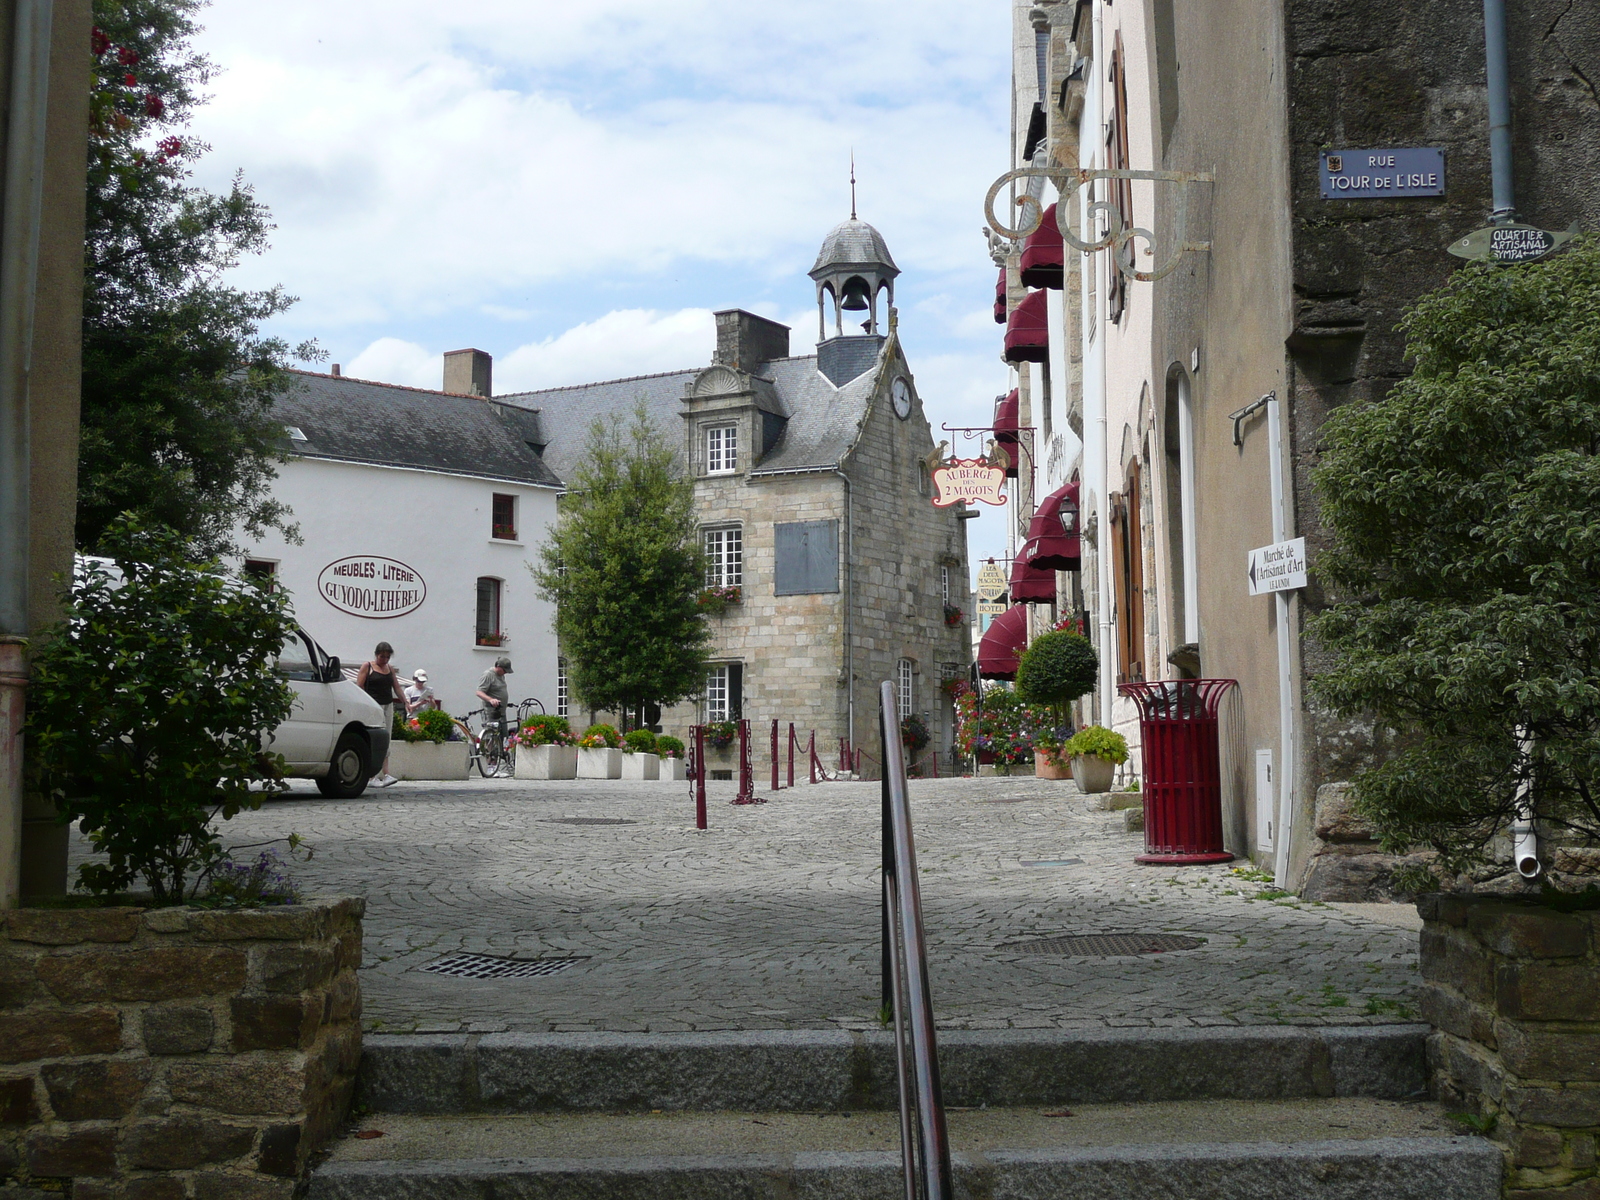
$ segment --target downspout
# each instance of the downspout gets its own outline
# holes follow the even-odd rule
[[[1504,0],[1484,0],[1484,15],[1493,210],[1491,216],[1491,224],[1503,224],[1516,221],[1512,173],[1511,112],[1508,72],[1508,57]]]
[[[20,900],[23,793],[23,726],[27,677],[26,640],[29,633],[30,493],[31,452],[28,380],[32,347],[45,161],[53,0],[15,0],[9,119],[6,137],[3,211],[0,215],[0,907],[15,907]]]
[[[854,730],[854,687],[852,619],[853,601],[853,493],[849,476],[837,465],[832,471],[844,481],[846,502],[844,550],[845,575],[844,617],[843,622],[847,709],[847,737],[851,746],[855,747]]]
[[[1519,728],[1518,733],[1522,756],[1529,769],[1518,785],[1513,821],[1510,828],[1512,840],[1512,860],[1521,876],[1530,880],[1537,879],[1543,870],[1539,855],[1539,847],[1531,800],[1532,783],[1531,774],[1532,741],[1527,735],[1525,728]]]
[[[1296,766],[1290,599],[1287,591],[1274,592],[1276,612],[1276,630],[1281,761],[1277,790],[1277,823],[1274,832],[1274,867],[1275,887],[1287,888],[1296,778]],[[1275,543],[1289,540],[1289,530],[1284,487],[1284,434],[1279,400],[1274,392],[1267,399],[1272,538]]]
[[[1107,550],[1110,536],[1109,461],[1106,362],[1107,318],[1106,285],[1094,289],[1095,302],[1093,359],[1096,365],[1095,428],[1098,445],[1095,457],[1098,485],[1096,489],[1099,616],[1101,675],[1100,719],[1106,728],[1111,728],[1115,685],[1115,660],[1112,644],[1110,559]],[[1103,49],[1104,35],[1101,5],[1093,6],[1092,35],[1094,86],[1085,93],[1094,97],[1093,122],[1086,111],[1083,121],[1098,132],[1104,109]],[[1083,275],[1087,294],[1090,271],[1099,269],[1095,256],[1085,259]],[[1101,140],[1098,136],[1079,141],[1092,147],[1091,158],[1098,153]],[[1083,199],[1084,222],[1088,224],[1088,196]],[[1084,228],[1087,236],[1094,231]]]

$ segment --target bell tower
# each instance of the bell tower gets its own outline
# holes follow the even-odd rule
[[[882,296],[884,318],[894,303],[894,281],[900,272],[877,229],[853,215],[837,226],[826,236],[810,274],[816,285],[819,316],[818,366],[837,387],[860,374],[872,364],[883,341],[880,331],[879,304]],[[830,338],[826,326],[831,302],[834,330]],[[852,313],[848,330],[843,314]],[[856,315],[865,313],[867,319],[857,322]]]

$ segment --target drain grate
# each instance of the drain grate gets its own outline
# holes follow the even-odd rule
[[[553,958],[528,960],[469,953],[456,953],[433,961],[421,967],[422,971],[446,975],[457,978],[490,979],[526,978],[552,975],[589,960],[585,957]]]
[[[1118,956],[1147,954],[1194,949],[1204,944],[1204,939],[1176,935],[1135,933],[1131,934],[1109,934],[1063,937],[1007,944],[997,948],[1008,952],[1076,956]]]
[[[553,823],[584,826],[633,825],[638,823],[636,821],[625,819],[589,817],[565,817],[544,819],[543,823]]]

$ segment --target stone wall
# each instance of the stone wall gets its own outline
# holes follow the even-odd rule
[[[180,908],[20,909],[5,912],[0,950],[0,1185],[17,1184],[87,1200],[273,1200],[292,1196],[310,1155],[327,1142],[347,1113],[360,1051],[361,898],[340,898],[275,909],[223,911]]]
[[[1509,1200],[1593,1200],[1600,1195],[1600,1175],[1596,1169],[1596,1139],[1600,1132],[1600,912],[1563,913],[1544,906],[1494,898],[1431,894],[1418,905],[1426,925],[1421,936],[1422,1008],[1436,1029],[1429,1042],[1433,1082],[1441,1102],[1470,1116],[1506,1149]]]

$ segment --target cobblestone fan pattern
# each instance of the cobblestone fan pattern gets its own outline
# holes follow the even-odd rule
[[[686,784],[505,781],[401,785],[352,801],[327,801],[303,790],[233,820],[226,833],[234,843],[253,843],[298,831],[316,850],[296,874],[310,890],[366,895],[366,959],[361,975],[368,1030],[644,1031],[872,1027],[879,1004],[879,789],[872,783],[830,783],[777,793],[764,806],[730,807],[734,784],[710,785],[710,829],[697,833]],[[911,782],[935,1011],[941,1027],[964,1029],[1378,1023],[1416,1019],[1408,998],[1416,977],[1417,934],[1328,906],[1258,896],[1272,885],[1216,867],[1162,868],[1135,865],[1142,837],[1124,832],[1120,812],[1093,811],[1069,783],[1005,777]],[[1198,950],[1098,959],[1008,951],[1005,944],[1060,936],[1139,932],[1186,934],[1206,940]],[[502,980],[454,979],[416,969],[449,952],[586,957],[587,961],[550,977]],[[556,824],[565,816],[623,818],[633,825]]]

